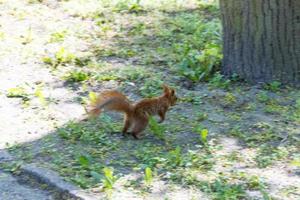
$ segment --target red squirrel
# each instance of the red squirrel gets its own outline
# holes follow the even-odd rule
[[[111,90],[105,91],[99,95],[95,101],[91,104],[91,108],[88,114],[91,117],[95,117],[101,114],[103,109],[116,111],[125,113],[124,123],[124,127],[122,131],[123,135],[124,134],[128,133],[132,134],[135,139],[139,139],[141,132],[144,131],[147,126],[149,121],[149,117],[153,115],[159,115],[160,119],[159,123],[163,122],[165,118],[165,115],[170,106],[174,106],[177,100],[177,98],[175,94],[175,90],[171,88],[166,85],[162,85],[164,91],[161,96],[152,98],[146,98],[139,101],[133,104],[126,96],[119,92]],[[127,130],[131,130],[130,132]]]

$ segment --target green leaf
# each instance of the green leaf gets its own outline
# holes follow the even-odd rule
[[[111,189],[113,188],[113,185],[116,180],[116,176],[115,178],[113,174],[113,169],[105,167],[104,169],[103,167],[103,171],[105,178],[103,181],[104,188]]]
[[[151,168],[147,167],[145,169],[145,181],[148,186],[152,181],[153,177],[152,176],[152,172]]]
[[[103,178],[104,177],[100,174],[94,171],[91,171],[90,174],[94,179],[100,182]]]
[[[80,155],[78,158],[78,160],[79,164],[83,166],[84,167],[88,167],[90,164],[90,157],[86,155]]]
[[[94,92],[89,92],[89,99],[91,103],[95,103],[97,99],[97,94]]]
[[[204,143],[208,142],[207,141],[208,130],[207,129],[203,129],[201,132],[201,138]]]
[[[7,97],[21,97],[21,98],[25,96],[27,96],[25,89],[22,87],[15,87],[17,88],[12,88],[8,89]]]
[[[300,167],[300,160],[293,160],[291,163],[291,165],[295,166]]]
[[[47,102],[43,92],[42,86],[40,84],[35,90],[34,94],[37,98],[38,96],[38,98],[42,105],[45,105],[43,106],[47,105]]]
[[[165,138],[165,133],[164,135],[165,129],[165,127],[157,122],[153,117],[150,117],[149,120],[149,127],[151,131],[154,135],[160,139],[164,140]]]

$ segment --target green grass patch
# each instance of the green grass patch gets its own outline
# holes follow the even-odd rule
[[[255,160],[257,164],[258,167],[263,168],[264,168],[273,164],[273,163],[282,159],[286,159],[288,157],[289,153],[289,151],[284,147],[276,147],[278,148],[267,146],[262,146],[261,148],[260,146],[258,153],[255,158]]]

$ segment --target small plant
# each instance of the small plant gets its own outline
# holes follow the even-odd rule
[[[150,117],[149,122],[149,127],[151,131],[154,135],[160,139],[165,139],[165,133],[164,135],[165,129],[165,127],[157,122],[153,117]]]
[[[220,50],[216,47],[210,47],[210,49],[206,49],[201,52],[201,53],[194,50],[189,51],[188,53],[182,61],[178,66],[178,71],[183,75],[195,82],[202,80],[206,80],[213,75],[213,74],[217,69],[220,64],[221,57]]]
[[[74,61],[75,59],[75,55],[68,51],[63,47],[61,47],[56,53],[55,51],[54,57],[47,56],[42,58],[43,62],[46,64],[48,64],[55,68],[60,65],[65,65]]]
[[[265,186],[258,176],[250,176],[247,181],[247,187],[252,190],[257,190],[264,189],[265,187]]]
[[[50,35],[50,37],[49,42],[51,43],[60,42],[64,41],[65,37],[66,37],[67,31],[62,31],[60,32],[55,32]]]
[[[104,73],[100,73],[95,76],[95,79],[99,81],[107,81],[114,80],[118,80],[121,78],[118,76],[113,72],[102,72]]]
[[[81,70],[82,71],[76,70],[69,72],[69,74],[64,77],[64,79],[70,82],[82,82],[88,80],[90,77],[91,76],[87,73]]]
[[[245,137],[245,133],[241,130],[241,127],[236,125],[237,126],[235,126],[229,130],[229,134],[232,136],[237,137],[244,140],[246,136]]]
[[[7,97],[12,98],[21,98],[28,99],[28,95],[29,96],[25,89],[26,88],[20,87],[14,87],[16,88],[12,88],[8,89],[8,91],[6,95]]]
[[[228,181],[222,178],[220,178],[211,183],[209,187],[209,191],[212,193],[213,199],[217,200],[238,199],[243,199],[246,197],[246,193],[244,188],[243,185],[239,184],[232,184],[228,183]]]
[[[168,164],[168,166],[174,168],[182,165],[183,160],[181,152],[181,149],[178,145],[175,150],[171,150],[168,154],[167,158]]]
[[[175,20],[176,25],[180,27],[179,30],[186,34],[192,34],[192,39],[184,39],[179,43],[174,43],[173,48],[177,56],[175,60],[178,60],[176,71],[180,74],[186,77],[195,82],[200,81],[206,81],[210,79],[219,68],[222,57],[221,51],[220,28],[220,23],[217,21],[211,21],[208,23],[204,23],[200,20],[196,20],[194,16],[190,15],[179,17],[178,21]],[[187,19],[190,23],[185,23]],[[201,39],[195,39],[200,37],[201,34]]]
[[[27,92],[24,87],[19,86],[19,87],[12,88],[8,89],[8,91],[6,95],[9,98],[18,98],[22,99],[23,103],[25,103],[25,104],[29,102],[30,98],[31,95],[27,93]]]
[[[232,152],[226,156],[227,159],[232,162],[237,161],[242,161],[243,160],[238,151],[234,151]]]
[[[145,10],[143,8],[140,4],[140,0],[136,0],[135,2],[125,1],[118,1],[118,2],[115,6],[113,10],[113,11],[118,12],[125,12],[134,13],[138,13]]]
[[[14,174],[18,174],[17,175],[21,173],[20,169],[23,164],[23,162],[21,161],[15,161],[13,162],[6,167],[8,167],[10,172]]]
[[[42,85],[38,85],[34,92],[34,95],[38,98],[40,102],[43,106],[47,105],[47,101],[45,97],[43,92]]]
[[[139,81],[143,81],[147,78],[151,78],[151,73],[147,70],[143,68],[137,68],[129,67],[131,68],[127,68],[120,70],[118,76],[127,81],[132,81],[136,82]]]
[[[90,174],[97,182],[101,182],[103,179],[103,175],[102,175],[95,171],[91,171]]]
[[[163,82],[161,80],[155,79],[150,79],[146,81],[142,87],[141,86],[139,90],[141,94],[144,97],[153,97],[159,95],[161,92],[161,86]]]
[[[262,91],[256,95],[258,101],[262,103],[266,103],[270,101],[270,99],[268,95],[267,96],[267,92],[263,91]]]
[[[298,159],[296,159],[292,161],[291,164],[292,165],[300,168],[300,159],[296,160]]]
[[[262,124],[262,127],[256,126],[260,124],[253,124],[255,125],[251,128],[255,129],[256,127],[256,130],[251,132],[251,134],[244,136],[244,140],[248,145],[253,146],[258,146],[259,144],[271,142],[280,141],[282,138],[276,131],[274,128],[270,127],[265,127],[263,126],[268,126],[268,124]]]
[[[203,103],[202,97],[191,92],[186,92],[188,93],[184,94],[184,96],[180,98],[180,101],[185,102],[189,102],[194,104],[195,105],[201,105],[199,104]]]
[[[140,22],[141,23],[137,23],[134,27],[133,26],[129,33],[131,35],[135,35],[142,34],[146,27],[145,24]]]
[[[23,102],[25,105],[29,103],[29,100],[33,98],[34,96],[38,98],[42,105],[44,106],[48,103],[47,102],[42,89],[42,84],[39,84],[34,90],[34,92],[30,92],[30,93],[24,88],[26,87],[20,86],[13,88],[8,89],[6,96],[10,98],[21,98]]]
[[[78,163],[83,167],[88,169],[91,164],[91,156],[87,155],[80,155],[78,158]]]
[[[30,4],[38,3],[42,3],[44,1],[42,0],[28,0],[27,2]]]
[[[206,120],[208,118],[208,114],[207,113],[199,112],[198,114],[197,112],[196,120],[200,122]]]
[[[272,199],[266,191],[267,186],[266,185],[266,184],[259,176],[255,175],[248,176],[250,175],[243,172],[239,172],[241,173],[238,173],[236,178],[241,181],[244,181],[245,183],[245,187],[249,190],[257,190],[261,192],[263,196],[263,199],[267,200],[271,200]]]
[[[92,61],[90,57],[76,57],[74,60],[75,65],[81,67],[86,67],[84,66],[91,68],[96,68],[101,67],[101,63],[96,63]]]
[[[89,101],[92,103],[96,103],[97,98],[97,94],[94,92],[89,92],[89,96],[88,94],[89,98]]]
[[[287,107],[282,106],[276,103],[276,101],[271,101],[265,106],[264,110],[266,113],[275,114],[283,114],[287,111]]]
[[[198,0],[197,2],[199,7],[204,10],[208,11],[213,14],[214,13],[218,13],[219,11],[219,5],[217,0],[208,0],[204,1],[202,0]]]
[[[213,155],[208,152],[205,151],[205,153],[201,151],[197,151],[189,150],[187,154],[185,154],[184,159],[185,168],[186,167],[196,168],[204,172],[206,172],[212,169],[212,168],[215,163],[215,159],[214,161]]]
[[[85,177],[83,174],[75,174],[74,177],[73,177],[69,179],[78,185],[82,188],[86,189],[87,187],[88,189],[89,183],[89,182]]]
[[[203,128],[203,126],[201,125],[197,125],[194,129],[194,131],[198,133],[200,137],[201,141],[205,146],[207,143],[208,129]]]
[[[273,92],[276,92],[280,90],[280,86],[283,85],[278,81],[274,81],[268,84],[264,85],[264,88],[267,90],[269,90]]]
[[[75,56],[71,53],[64,49],[66,48],[62,47],[55,53],[56,62],[59,64],[64,64],[69,63],[74,60]]]
[[[138,13],[144,11],[143,7],[139,4],[140,0],[137,0],[136,3],[131,4],[128,10],[129,10],[130,13]]]
[[[232,105],[236,103],[237,101],[236,97],[231,93],[229,92],[227,92],[224,98],[224,101],[225,105]]]
[[[286,148],[280,147],[276,148],[272,148],[268,146],[263,146],[265,147],[260,148],[258,154],[255,158],[256,164],[257,162],[258,167],[263,168],[264,168],[270,165],[275,161],[286,158],[288,156],[288,152]]]
[[[197,133],[201,136],[201,132],[205,127],[204,126],[200,124],[196,124],[194,128],[193,127],[193,131]]]
[[[151,168],[147,167],[145,169],[145,174],[144,178],[146,185],[150,185],[153,179],[152,171]]]
[[[221,73],[217,73],[210,79],[209,84],[209,85],[214,87],[219,88],[227,89],[229,86],[231,82],[229,79],[224,79],[223,75],[219,74]]]
[[[42,60],[45,64],[49,65],[53,65],[54,63],[53,59],[51,57],[45,56],[47,57],[43,57]]]
[[[208,130],[207,129],[203,129],[203,131],[202,129],[200,133],[201,137],[201,140],[203,144],[207,144],[207,142]]]
[[[105,167],[106,168],[103,168],[104,179],[103,180],[103,187],[106,189],[112,189],[114,184],[115,183],[117,179],[113,174],[113,169]]]
[[[84,130],[82,125],[78,124],[74,122],[71,121],[68,123],[63,127],[58,129],[58,135],[62,138],[67,140],[76,141],[80,138],[83,133]]]

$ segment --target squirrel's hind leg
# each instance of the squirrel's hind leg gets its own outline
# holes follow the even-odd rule
[[[142,116],[140,117],[135,119],[135,121],[134,126],[132,130],[132,134],[135,139],[139,139],[140,133],[145,130],[148,124],[148,117],[144,116]]]
[[[124,122],[124,126],[122,132],[124,136],[127,132],[129,128],[130,130],[130,128],[132,124],[132,119],[127,115],[125,115]]]

